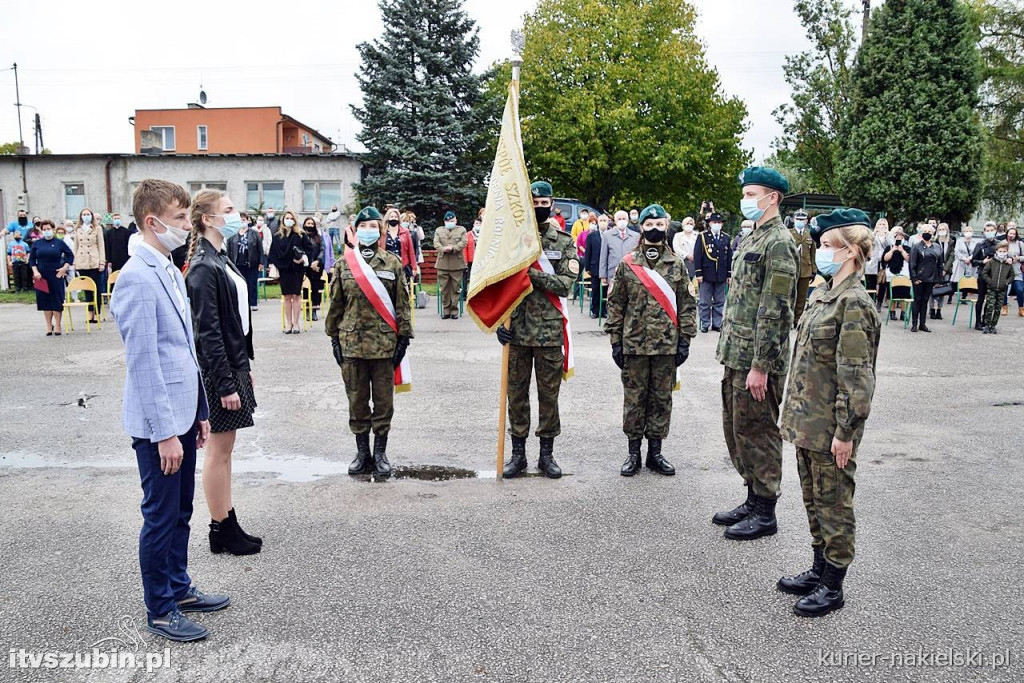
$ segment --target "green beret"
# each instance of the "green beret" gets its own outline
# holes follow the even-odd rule
[[[637,222],[642,225],[646,219],[657,219],[666,218],[668,214],[662,206],[656,204],[652,204],[644,209],[640,214]]]
[[[551,183],[544,181],[538,181],[531,184],[531,192],[533,197],[553,197],[553,189]]]
[[[863,211],[853,208],[838,208],[829,213],[816,216],[811,234],[816,244],[820,245],[821,237],[830,230],[853,225],[861,225],[870,228],[870,219]]]
[[[382,216],[376,208],[372,206],[367,206],[360,211],[355,220],[354,225],[357,226],[361,223],[373,220],[383,220]]]
[[[445,213],[444,218],[445,221],[451,220],[455,220],[456,219],[456,215],[452,210],[451,212],[450,210]]]
[[[784,176],[773,168],[763,167],[749,167],[739,174],[739,182],[742,188],[748,185],[757,185],[766,187],[780,192],[784,195],[789,192],[789,183]]]

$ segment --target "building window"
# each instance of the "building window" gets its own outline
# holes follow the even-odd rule
[[[302,138],[302,146],[305,147],[309,147],[310,143],[310,138],[308,134],[303,133]]]
[[[65,218],[77,220],[81,211],[86,207],[86,200],[84,187],[84,183],[64,183]]]
[[[161,135],[162,141],[162,149],[165,151],[173,151],[176,149],[175,142],[175,126],[153,126],[150,130]]]
[[[321,181],[303,181],[303,212],[329,211],[332,206],[341,206],[341,183],[333,181],[329,182]]]
[[[189,182],[189,193],[193,195],[204,189],[211,189],[223,191],[227,191],[227,181],[219,182],[221,181],[215,182],[195,181],[193,182]]]
[[[208,149],[208,127],[205,125],[199,125],[197,128],[197,150],[204,151]]]
[[[284,181],[254,181],[246,183],[246,209],[253,212],[270,208],[281,210],[285,209]]]

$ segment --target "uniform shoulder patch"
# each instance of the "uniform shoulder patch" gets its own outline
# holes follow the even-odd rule
[[[567,267],[568,271],[574,276],[579,274],[580,270],[580,265],[578,261],[579,260],[571,259],[568,262]]]
[[[789,296],[793,289],[794,278],[790,274],[774,272],[771,277],[770,288],[771,295]]]

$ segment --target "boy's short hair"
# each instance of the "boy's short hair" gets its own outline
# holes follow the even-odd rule
[[[1007,241],[1003,241],[998,244],[997,244],[996,248],[997,250],[1002,249],[1007,249],[1009,248],[1009,244]]]
[[[141,181],[133,194],[132,203],[133,214],[140,225],[143,223],[146,215],[159,215],[168,207],[176,204],[181,208],[188,208],[191,202],[188,192],[179,185],[168,181],[157,179],[146,179]]]

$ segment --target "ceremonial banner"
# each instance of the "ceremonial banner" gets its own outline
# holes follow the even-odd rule
[[[495,160],[491,173],[484,216],[471,273],[467,301],[468,312],[481,329],[492,333],[509,318],[516,307],[533,289],[527,270],[542,254],[529,180],[524,159],[518,113],[518,80],[510,83]]]

